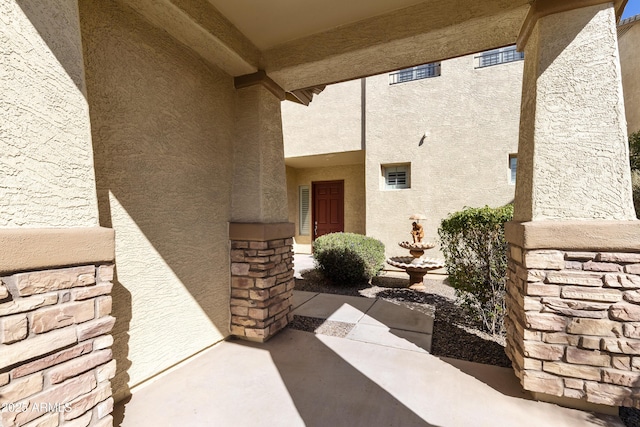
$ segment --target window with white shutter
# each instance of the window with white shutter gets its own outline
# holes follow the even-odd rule
[[[384,178],[384,189],[390,190],[399,189],[403,189],[410,188],[410,165],[406,164],[402,165],[382,165],[382,170]]]
[[[517,161],[517,154],[510,154],[509,157],[509,175],[510,179],[509,182],[510,184],[514,184],[516,183]]]
[[[310,193],[309,186],[299,186],[299,235],[310,235]]]

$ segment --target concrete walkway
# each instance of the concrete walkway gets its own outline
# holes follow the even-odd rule
[[[302,294],[296,291],[295,301],[297,313],[356,322],[353,331],[360,325],[379,328],[377,334],[342,338],[286,329],[263,345],[236,340],[219,343],[136,390],[130,401],[116,406],[115,417],[124,427],[155,426],[218,426],[222,427],[331,426],[367,427],[384,426],[517,426],[521,427],[564,426],[623,426],[619,419],[532,401],[510,369],[433,356],[412,337],[401,337],[397,322],[402,312],[393,313],[394,308],[373,300],[322,294]],[[428,337],[428,320],[415,318],[399,326],[422,330],[414,332]],[[382,330],[386,331],[386,338],[378,338]],[[405,339],[404,346],[396,344]],[[396,340],[388,343],[390,336]]]
[[[315,268],[315,262],[312,254],[294,254],[294,277],[300,279],[302,278],[302,274],[306,271],[311,270]]]
[[[431,347],[433,324],[434,317],[387,301],[376,299],[299,291],[294,291],[293,301],[294,315],[310,317],[332,321],[341,322],[352,326],[345,338],[360,341],[396,348],[426,353],[430,351]]]

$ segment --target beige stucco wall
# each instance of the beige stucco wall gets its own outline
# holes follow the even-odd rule
[[[474,54],[443,62],[440,77],[390,85],[388,74],[366,78],[366,88],[361,87],[359,80],[340,84],[347,99],[358,98],[350,91],[358,89],[365,95],[365,166],[366,234],[379,239],[386,245],[388,255],[407,255],[396,243],[411,239],[409,215],[417,212],[426,214],[428,218],[424,223],[426,240],[435,241],[440,221],[449,214],[465,207],[500,206],[513,201],[515,186],[509,183],[509,154],[517,152],[523,62],[519,61],[475,70]],[[342,129],[352,126],[358,104],[341,101],[342,92],[331,86],[316,97],[305,115],[298,115],[297,108],[283,107],[283,127],[304,129],[310,139],[319,128]],[[285,132],[285,153],[295,153],[299,156],[337,151],[334,139],[318,137],[305,144],[300,144],[301,132],[289,138]],[[411,163],[411,189],[382,190],[382,164]],[[290,202],[290,221],[297,217],[297,188],[289,185],[289,192],[295,192],[295,203]],[[316,180],[331,180],[326,169],[318,167]],[[302,182],[298,170],[297,182]]]
[[[426,240],[435,242],[440,221],[449,214],[465,207],[498,206],[511,202],[514,196],[514,186],[509,183],[508,156],[517,150],[519,114],[523,61],[476,69],[473,55],[442,62],[441,77],[425,79],[389,86],[387,74],[367,79],[367,143],[366,158],[367,234],[383,241],[389,255],[406,255],[406,251],[397,246],[397,242],[410,239],[411,222],[408,218],[413,213],[424,213],[428,219],[423,222]],[[411,163],[411,189],[381,190],[381,164]],[[436,250],[426,255],[437,256]]]
[[[638,70],[640,70],[640,55],[638,55],[637,47],[640,43],[640,22],[636,22],[618,41],[619,47],[623,86],[627,124],[627,130],[629,134],[640,131],[640,79],[638,76]]]
[[[315,96],[310,104],[306,106],[292,102],[283,102],[282,107],[283,123],[283,136],[286,143],[284,148],[285,158],[339,152],[362,150],[362,96],[361,81],[360,79],[327,86],[319,96]]]
[[[524,73],[522,120],[519,147],[520,159],[514,216],[515,221],[566,219],[630,220],[636,218],[632,200],[627,138],[614,9],[609,3],[546,16],[537,21],[525,48],[526,62]]]
[[[233,222],[255,222],[268,223],[285,222],[288,218],[284,154],[280,105],[281,101],[262,85],[254,85],[238,90],[233,151],[232,209],[231,218]]]
[[[62,0],[54,2],[43,2],[39,0],[9,1],[0,2],[0,55],[3,59],[0,63],[0,112],[0,168],[2,175],[0,182],[0,227],[85,227],[98,225],[98,211],[96,198],[88,107],[85,97],[85,84],[77,4],[75,0]]]
[[[101,225],[114,227],[116,234],[116,274],[113,293],[113,314],[116,318],[114,352],[119,368],[113,384],[116,399],[122,398],[132,387],[227,336],[229,320],[229,274],[228,222],[230,218],[232,161],[235,97],[232,78],[208,65],[164,32],[153,27],[132,10],[116,2],[79,2],[94,145]]]
[[[311,253],[311,236],[299,236],[299,216],[298,212],[299,200],[299,186],[308,184],[312,200],[312,185],[313,181],[344,181],[344,222],[345,232],[365,234],[365,199],[364,168],[363,164],[330,167],[308,168],[298,169],[287,167],[287,182],[289,201],[289,221],[296,223],[296,230],[294,250],[300,253]]]

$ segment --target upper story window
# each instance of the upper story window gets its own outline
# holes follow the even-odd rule
[[[401,70],[397,72],[389,74],[389,84],[391,85],[416,80],[440,76],[441,74],[441,70],[440,61],[435,63],[431,63],[409,68]]]
[[[484,52],[474,58],[477,60],[476,68],[480,68],[511,62],[518,61],[524,59],[524,52],[518,52],[515,45],[493,50]]]

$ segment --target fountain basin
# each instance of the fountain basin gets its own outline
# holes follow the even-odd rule
[[[400,247],[411,250],[416,251],[432,249],[435,245],[435,244],[428,242],[417,242],[413,243],[406,241],[398,243]]]
[[[421,257],[417,258],[410,256],[398,256],[389,258],[385,261],[389,264],[395,267],[405,270],[409,276],[410,286],[419,286],[423,285],[423,280],[428,271],[443,268],[445,265],[443,261],[438,259]]]
[[[415,258],[411,256],[398,256],[389,258],[385,261],[389,264],[395,267],[407,270],[422,271],[426,272],[445,267],[443,260],[432,258]]]

